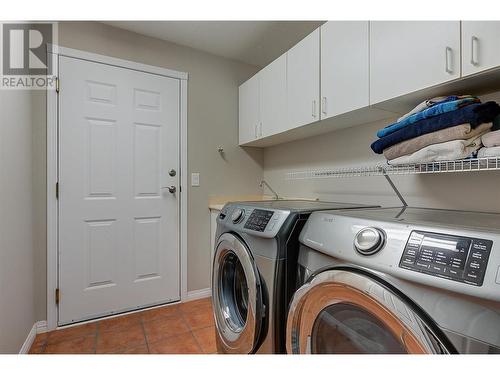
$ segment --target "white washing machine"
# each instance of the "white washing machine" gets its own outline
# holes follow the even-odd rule
[[[294,294],[287,317],[287,352],[295,353],[500,353],[500,214],[495,214],[405,207],[396,208],[363,209],[350,212],[316,212],[311,215],[300,236],[299,271],[303,284]]]

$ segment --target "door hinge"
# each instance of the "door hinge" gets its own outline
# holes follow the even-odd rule
[[[56,77],[56,93],[59,93],[60,91],[60,81],[59,77]]]
[[[56,199],[60,198],[59,197],[59,184],[60,183],[56,182],[55,190],[56,194]]]
[[[55,293],[55,303],[58,305],[60,301],[60,292],[59,288],[56,288]]]

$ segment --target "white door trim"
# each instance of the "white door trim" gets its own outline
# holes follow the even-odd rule
[[[187,73],[110,57],[55,45],[48,45],[48,56],[53,62],[53,76],[59,76],[58,57],[65,56],[134,70],[172,78],[180,79],[180,171],[180,192],[179,196],[180,212],[180,290],[181,302],[187,299],[187,194],[188,190],[187,145],[187,83],[188,77]],[[51,331],[57,328],[58,317],[57,312],[57,306],[55,302],[55,291],[58,286],[58,202],[56,198],[56,184],[58,180],[58,96],[56,90],[47,90],[46,110],[47,114],[47,243],[47,330]]]

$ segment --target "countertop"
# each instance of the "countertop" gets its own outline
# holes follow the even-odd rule
[[[217,211],[221,211],[225,204],[229,202],[242,201],[253,201],[270,200],[274,198],[269,195],[243,195],[241,196],[222,196],[209,198],[209,202],[208,206],[209,210],[213,210]],[[287,197],[283,197],[283,199],[298,200],[315,200],[308,198]]]
[[[223,196],[213,197],[209,198],[208,208],[211,210],[215,210],[220,211],[226,203],[230,202],[239,201],[256,201],[272,199],[272,196],[254,195],[241,195],[239,196]]]

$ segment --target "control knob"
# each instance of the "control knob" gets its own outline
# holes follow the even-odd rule
[[[354,246],[357,251],[362,255],[372,255],[381,250],[385,243],[385,233],[380,229],[372,227],[368,227],[360,230],[356,235],[354,239]]]
[[[244,210],[239,208],[238,208],[234,211],[233,212],[231,218],[233,223],[238,223],[244,216]]]

